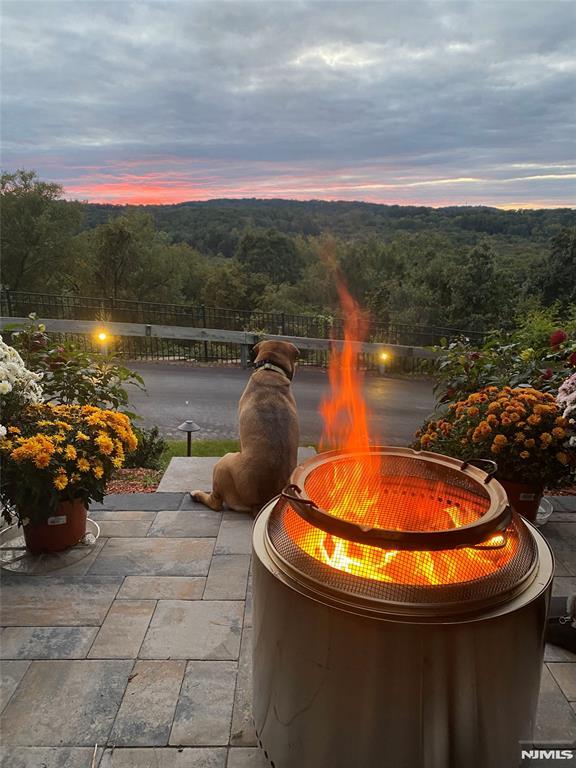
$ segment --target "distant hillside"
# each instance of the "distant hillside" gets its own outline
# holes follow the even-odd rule
[[[168,234],[172,242],[186,242],[207,254],[233,256],[241,233],[246,228],[273,228],[289,235],[315,236],[328,232],[344,239],[374,238],[388,240],[400,233],[419,233],[432,232],[448,234],[454,242],[472,245],[487,237],[502,243],[517,244],[521,241],[530,241],[531,246],[548,241],[562,229],[576,225],[576,209],[552,209],[505,211],[488,207],[456,207],[436,208],[416,206],[383,205],[360,202],[297,201],[278,199],[267,200],[253,199],[223,199],[201,202],[188,202],[170,205],[121,206],[86,203],[85,228],[92,228],[115,216],[130,210],[146,211],[153,215],[158,228]]]

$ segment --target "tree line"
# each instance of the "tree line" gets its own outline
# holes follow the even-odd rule
[[[180,303],[191,303],[297,314],[337,314],[337,296],[319,255],[327,236],[332,238],[341,269],[357,299],[370,310],[375,320],[446,326],[480,331],[513,326],[520,316],[542,306],[561,315],[572,312],[576,302],[576,211],[572,209],[506,211],[481,207],[432,208],[343,202],[267,200],[224,200],[161,206],[106,206],[65,200],[62,186],[41,180],[33,170],[2,174],[1,193],[2,284],[11,289]]]

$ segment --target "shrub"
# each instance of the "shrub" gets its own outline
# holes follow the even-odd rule
[[[157,426],[148,430],[144,429],[135,428],[134,431],[138,440],[138,447],[127,458],[125,467],[132,468],[139,468],[160,469],[162,456],[168,445],[167,440],[160,435]]]
[[[542,391],[555,392],[571,370],[576,367],[576,334],[569,335],[565,332],[533,336],[533,346],[529,342],[525,328],[510,333],[494,332],[488,335],[483,345],[474,345],[469,339],[462,337],[438,348],[440,355],[436,361],[434,374],[436,379],[435,391],[439,402],[452,402],[460,400],[486,386],[530,386]]]
[[[126,409],[129,398],[125,385],[134,385],[144,390],[144,382],[139,374],[119,364],[113,359],[97,353],[82,351],[75,343],[67,341],[60,343],[46,334],[44,325],[36,323],[36,315],[30,315],[30,323],[25,326],[11,326],[13,346],[20,352],[28,368],[42,375],[44,401],[62,404],[80,403],[113,410]]]

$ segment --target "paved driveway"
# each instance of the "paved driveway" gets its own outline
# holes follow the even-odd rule
[[[222,366],[202,366],[161,362],[139,363],[131,365],[144,377],[148,393],[134,392],[131,400],[134,410],[141,415],[146,426],[157,425],[166,436],[183,436],[176,429],[177,425],[187,418],[193,419],[203,428],[198,438],[232,438],[238,435],[236,410],[239,399],[251,371]],[[433,408],[432,382],[426,380],[368,375],[365,381],[365,392],[371,412],[373,431],[384,444],[406,444],[410,442],[414,432]],[[327,374],[322,370],[299,368],[294,381],[294,390],[299,411],[302,445],[317,443],[323,430],[318,408],[327,387]]]

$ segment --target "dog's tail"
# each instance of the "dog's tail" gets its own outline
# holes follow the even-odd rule
[[[190,492],[192,499],[203,504],[211,509],[215,511],[221,511],[223,507],[223,497],[214,490],[210,493],[198,490]]]

